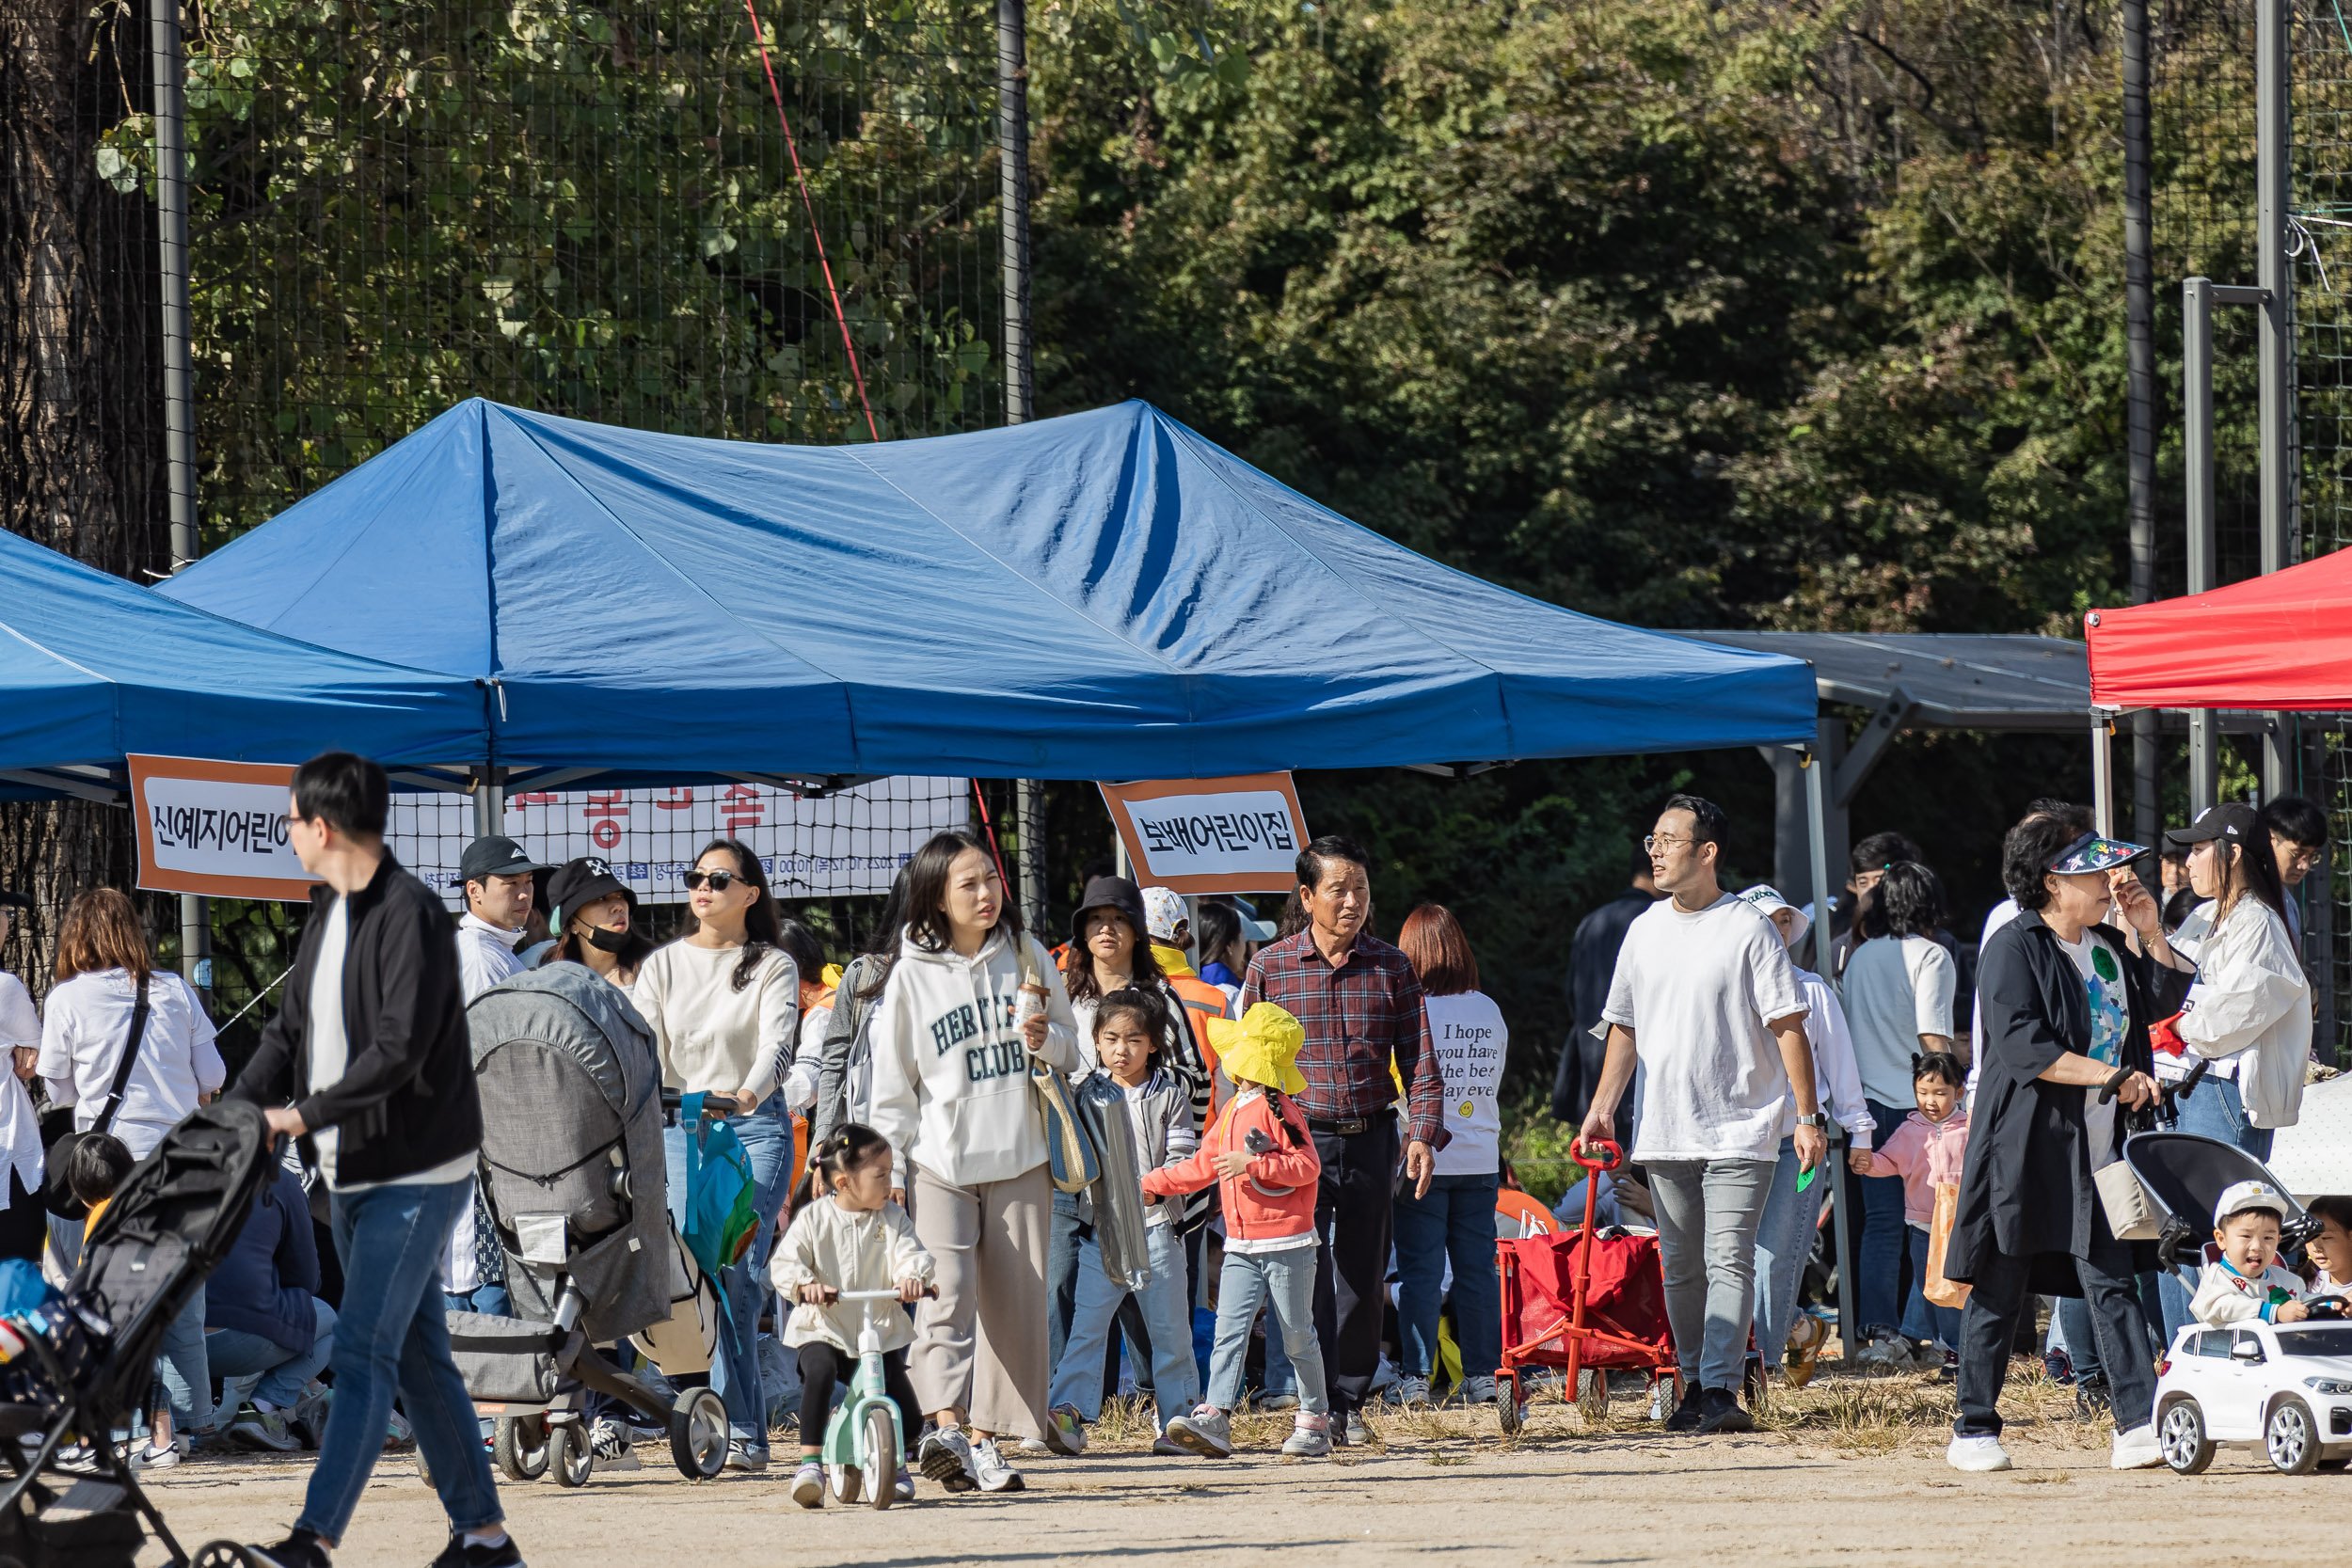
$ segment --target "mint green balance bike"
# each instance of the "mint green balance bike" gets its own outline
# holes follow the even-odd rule
[[[905,1447],[900,1412],[886,1391],[880,1326],[875,1316],[878,1304],[900,1304],[898,1290],[840,1291],[837,1300],[864,1303],[859,1364],[844,1397],[828,1422],[821,1451],[831,1500],[838,1505],[852,1505],[863,1499],[877,1511],[890,1508],[896,1499],[896,1483]],[[936,1288],[927,1288],[924,1295],[936,1298]]]

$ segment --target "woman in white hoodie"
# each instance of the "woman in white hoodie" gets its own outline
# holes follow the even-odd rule
[[[1067,1073],[1079,1064],[1074,1019],[1059,974],[1042,947],[1023,932],[990,851],[967,832],[935,835],[909,863],[902,948],[870,1023],[873,1125],[893,1146],[895,1189],[913,1192],[915,1233],[937,1262],[938,1297],[920,1307],[908,1375],[937,1424],[917,1456],[924,1472],[951,1491],[1017,1491],[1024,1483],[995,1448],[998,1433],[1043,1439],[1049,1370],[1046,1260],[1052,1191],[1044,1124],[1029,1080],[1033,1056]]]

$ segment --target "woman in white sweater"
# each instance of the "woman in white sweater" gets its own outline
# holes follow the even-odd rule
[[[728,1467],[762,1471],[768,1463],[766,1410],[755,1353],[755,1329],[768,1253],[791,1174],[793,1133],[778,1104],[766,1106],[791,1055],[797,1030],[799,978],[793,962],[779,945],[779,917],[759,859],[739,841],[720,838],[705,848],[685,879],[691,912],[686,935],[647,956],[629,994],[652,1029],[666,1091],[705,1097],[706,1115],[718,1115],[735,1131],[750,1162],[759,1226],[744,1259],[721,1271],[729,1309],[723,1315],[710,1384],[726,1403],[733,1437]],[[695,1129],[673,1124],[665,1133],[670,1208],[682,1229],[685,1220],[689,1139]]]
[[[902,949],[871,1022],[873,1123],[893,1147],[896,1189],[913,1189],[915,1232],[937,1262],[938,1297],[920,1307],[909,1377],[938,1429],[924,1440],[919,1460],[924,1472],[951,1491],[1021,1489],[1022,1481],[995,1448],[999,1432],[1043,1439],[1049,1373],[1046,1263],[1051,1193],[1045,1129],[1029,1080],[1033,1056],[1067,1073],[1078,1064],[1074,1019],[1059,974],[1042,948],[1022,931],[991,852],[968,832],[937,834],[910,861]]]

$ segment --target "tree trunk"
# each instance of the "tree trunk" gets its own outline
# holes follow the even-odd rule
[[[165,564],[153,207],[143,187],[120,194],[98,176],[96,152],[102,134],[149,103],[144,9],[93,8],[87,0],[0,0],[0,526],[112,573],[143,581],[143,569]],[[76,892],[103,884],[129,889],[136,872],[128,813],[120,808],[72,801],[0,804],[0,885],[30,894],[36,903],[0,957],[40,993],[54,963],[56,920]]]

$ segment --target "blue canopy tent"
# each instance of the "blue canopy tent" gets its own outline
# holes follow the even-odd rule
[[[701,777],[834,778],[902,773],[1112,779],[1806,743],[1815,736],[1815,684],[1802,661],[1618,626],[1527,598],[1433,562],[1292,491],[1141,402],[980,434],[852,447],[807,448],[718,441],[623,430],[470,400],[157,590],[234,620],[355,654],[481,680],[491,692],[487,763],[535,784],[683,782]]]
[[[484,693],[469,679],[405,669],[299,642],[188,607],[6,532],[0,532],[0,794],[18,799],[74,795],[111,800],[121,790],[125,753],[135,752],[294,763],[331,746],[354,749],[397,763],[458,763],[480,755],[486,739]]]

